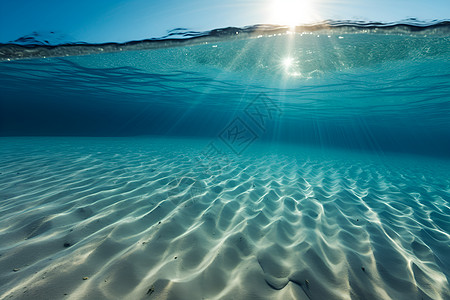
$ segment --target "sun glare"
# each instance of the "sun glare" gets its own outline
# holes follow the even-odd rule
[[[292,66],[294,60],[292,59],[294,58],[288,57],[287,57],[282,60],[282,64],[286,69]]]
[[[297,61],[293,58],[289,56],[282,58],[280,63],[283,70],[284,70],[284,74],[290,76],[288,77],[293,77],[302,76],[300,75],[302,74],[297,71],[298,67],[298,61]]]
[[[314,13],[312,5],[310,0],[272,0],[271,15],[272,13],[272,23],[276,24],[294,26],[301,24],[310,23],[314,21]]]

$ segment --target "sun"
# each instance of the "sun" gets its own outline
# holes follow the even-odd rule
[[[313,22],[315,20],[313,7],[311,1],[312,0],[272,0],[272,4],[270,9],[271,17],[271,23],[282,25],[294,26]]]

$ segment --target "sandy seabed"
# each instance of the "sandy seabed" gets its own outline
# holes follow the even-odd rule
[[[450,170],[449,161],[420,157],[373,156],[341,151],[317,151],[292,147],[256,151],[251,147],[241,155],[229,154],[217,164],[203,164],[202,152],[209,141],[147,138],[133,139],[89,138],[0,138],[0,299],[409,299],[450,299]]]

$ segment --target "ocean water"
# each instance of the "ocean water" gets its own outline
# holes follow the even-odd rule
[[[29,36],[0,48],[0,299],[450,299],[450,28],[447,21],[424,24],[386,24],[333,22],[294,29],[271,25],[220,29],[202,33],[176,31],[164,38],[118,44],[50,44]]]

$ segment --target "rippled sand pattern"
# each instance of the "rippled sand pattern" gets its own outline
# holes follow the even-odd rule
[[[0,162],[0,299],[450,299],[450,254],[450,186],[448,162],[415,165],[415,161],[394,164],[367,159],[348,159],[352,155],[322,159],[299,155],[246,153],[232,157],[226,166],[205,168],[196,159],[202,149],[187,145],[164,147],[157,143],[143,143],[104,141],[75,142],[69,139],[56,140],[49,144],[39,140],[1,139]]]

